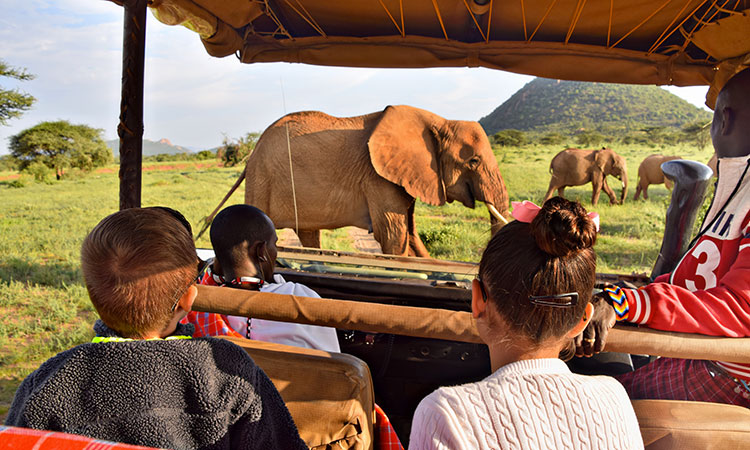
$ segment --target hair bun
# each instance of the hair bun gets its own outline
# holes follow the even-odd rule
[[[540,249],[553,256],[564,257],[593,246],[596,240],[596,225],[580,202],[569,201],[560,197],[554,197],[545,202],[538,214],[531,223],[531,233]]]

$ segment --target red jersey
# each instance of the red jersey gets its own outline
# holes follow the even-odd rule
[[[750,158],[745,156],[738,158],[722,158],[719,163],[720,176],[712,203],[700,231],[693,244],[680,261],[672,273],[658,277],[655,282],[636,290],[623,289],[627,298],[629,310],[626,320],[660,330],[732,337],[750,337],[750,169]],[[750,365],[715,361],[735,378],[750,381]]]

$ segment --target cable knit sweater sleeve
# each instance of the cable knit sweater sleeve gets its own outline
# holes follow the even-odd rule
[[[447,450],[456,450],[477,448],[469,444],[469,440],[455,414],[462,414],[450,406],[447,401],[444,390],[437,390],[422,400],[414,413],[410,439],[409,449],[420,450],[424,449]]]

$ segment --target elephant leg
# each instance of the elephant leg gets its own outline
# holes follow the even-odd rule
[[[609,186],[605,177],[602,181],[602,185],[601,186],[604,191],[610,199],[610,204],[618,204],[619,202],[614,192]]]
[[[413,256],[417,257],[428,258],[430,257],[429,253],[418,234],[412,236],[411,234],[409,237],[409,256]]]
[[[380,217],[373,217],[373,234],[375,239],[381,246],[383,253],[404,256],[409,256],[409,239],[407,219],[405,215],[389,211],[382,213]]]
[[[640,183],[636,188],[635,194],[634,196],[634,200],[638,200],[641,192],[642,190]],[[644,197],[645,199],[645,195],[644,193]]]
[[[407,213],[407,218],[409,237],[408,235],[409,245],[409,251],[408,255],[412,256],[429,258],[430,256],[428,251],[421,240],[417,232],[414,219],[414,214],[415,202],[413,202]]]
[[[557,187],[555,183],[554,185],[554,179],[550,181],[550,182],[548,190],[544,198],[543,203],[547,201],[550,197],[551,198],[554,191]]]
[[[643,190],[643,196],[646,201],[648,198],[648,192],[647,194],[648,185],[646,185]]]
[[[320,234],[320,230],[299,230],[298,235],[300,241],[304,247],[317,248],[321,248]]]
[[[598,180],[593,180],[592,183],[593,190],[592,193],[592,197],[591,201],[592,205],[596,205],[598,203],[602,187],[602,182]]]
[[[670,190],[672,190],[673,186],[674,183],[669,179],[666,177],[664,177],[664,183],[666,188]]]
[[[564,198],[564,193],[566,186],[560,186],[558,189],[558,196],[562,198]]]

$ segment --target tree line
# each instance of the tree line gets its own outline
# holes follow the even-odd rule
[[[492,143],[502,147],[520,147],[531,144],[537,144],[553,146],[574,144],[581,147],[595,147],[617,143],[625,145],[639,144],[654,147],[658,145],[674,145],[680,143],[685,143],[696,146],[699,150],[705,148],[710,141],[710,122],[697,121],[685,126],[681,129],[675,129],[670,127],[656,126],[639,127],[632,131],[620,135],[616,135],[590,130],[580,130],[574,133],[565,134],[558,132],[536,133],[512,129],[502,130],[489,137]]]

